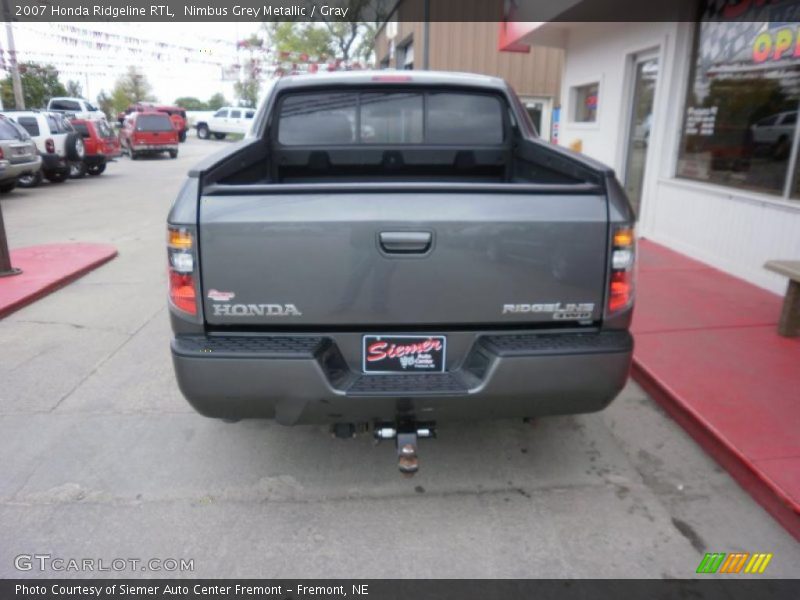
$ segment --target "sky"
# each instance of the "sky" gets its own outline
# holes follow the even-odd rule
[[[58,68],[62,82],[72,79],[81,83],[84,97],[94,102],[101,90],[110,91],[119,75],[125,72],[130,64],[139,67],[146,76],[158,101],[169,104],[180,96],[194,96],[204,101],[217,92],[223,93],[230,103],[234,100],[233,81],[222,81],[222,65],[235,65],[239,54],[246,59],[245,51],[237,51],[236,42],[259,30],[260,23],[192,23],[13,23],[14,33],[19,62],[29,60],[52,64]],[[8,49],[5,29],[0,27],[0,43],[4,51]]]

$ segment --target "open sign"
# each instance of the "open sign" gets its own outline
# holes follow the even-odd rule
[[[798,28],[786,27],[761,33],[755,39],[753,45],[753,61],[756,63],[763,63],[769,60],[776,61],[786,58],[800,58],[800,37]]]

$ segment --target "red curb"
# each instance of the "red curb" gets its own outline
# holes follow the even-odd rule
[[[42,245],[23,248],[11,251],[11,262],[13,267],[22,269],[22,274],[0,278],[0,319],[68,284],[115,257],[118,253],[114,246],[107,244],[81,243],[63,243]]]
[[[768,512],[794,537],[800,541],[800,505],[785,494],[783,489],[777,486],[751,461],[734,447],[699,414],[670,389],[669,385],[661,381],[634,357],[631,374],[633,379],[710,455]]]

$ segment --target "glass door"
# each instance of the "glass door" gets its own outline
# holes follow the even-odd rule
[[[638,216],[641,202],[647,154],[651,141],[650,137],[653,120],[654,99],[659,70],[658,57],[651,56],[635,58],[629,126],[625,168],[625,189]]]

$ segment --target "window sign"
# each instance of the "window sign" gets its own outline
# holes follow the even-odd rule
[[[710,1],[703,20],[697,25],[692,58],[692,68],[683,118],[677,176],[782,196],[789,188],[787,183],[796,167],[790,165],[800,96],[800,2],[741,0],[735,3]]]

